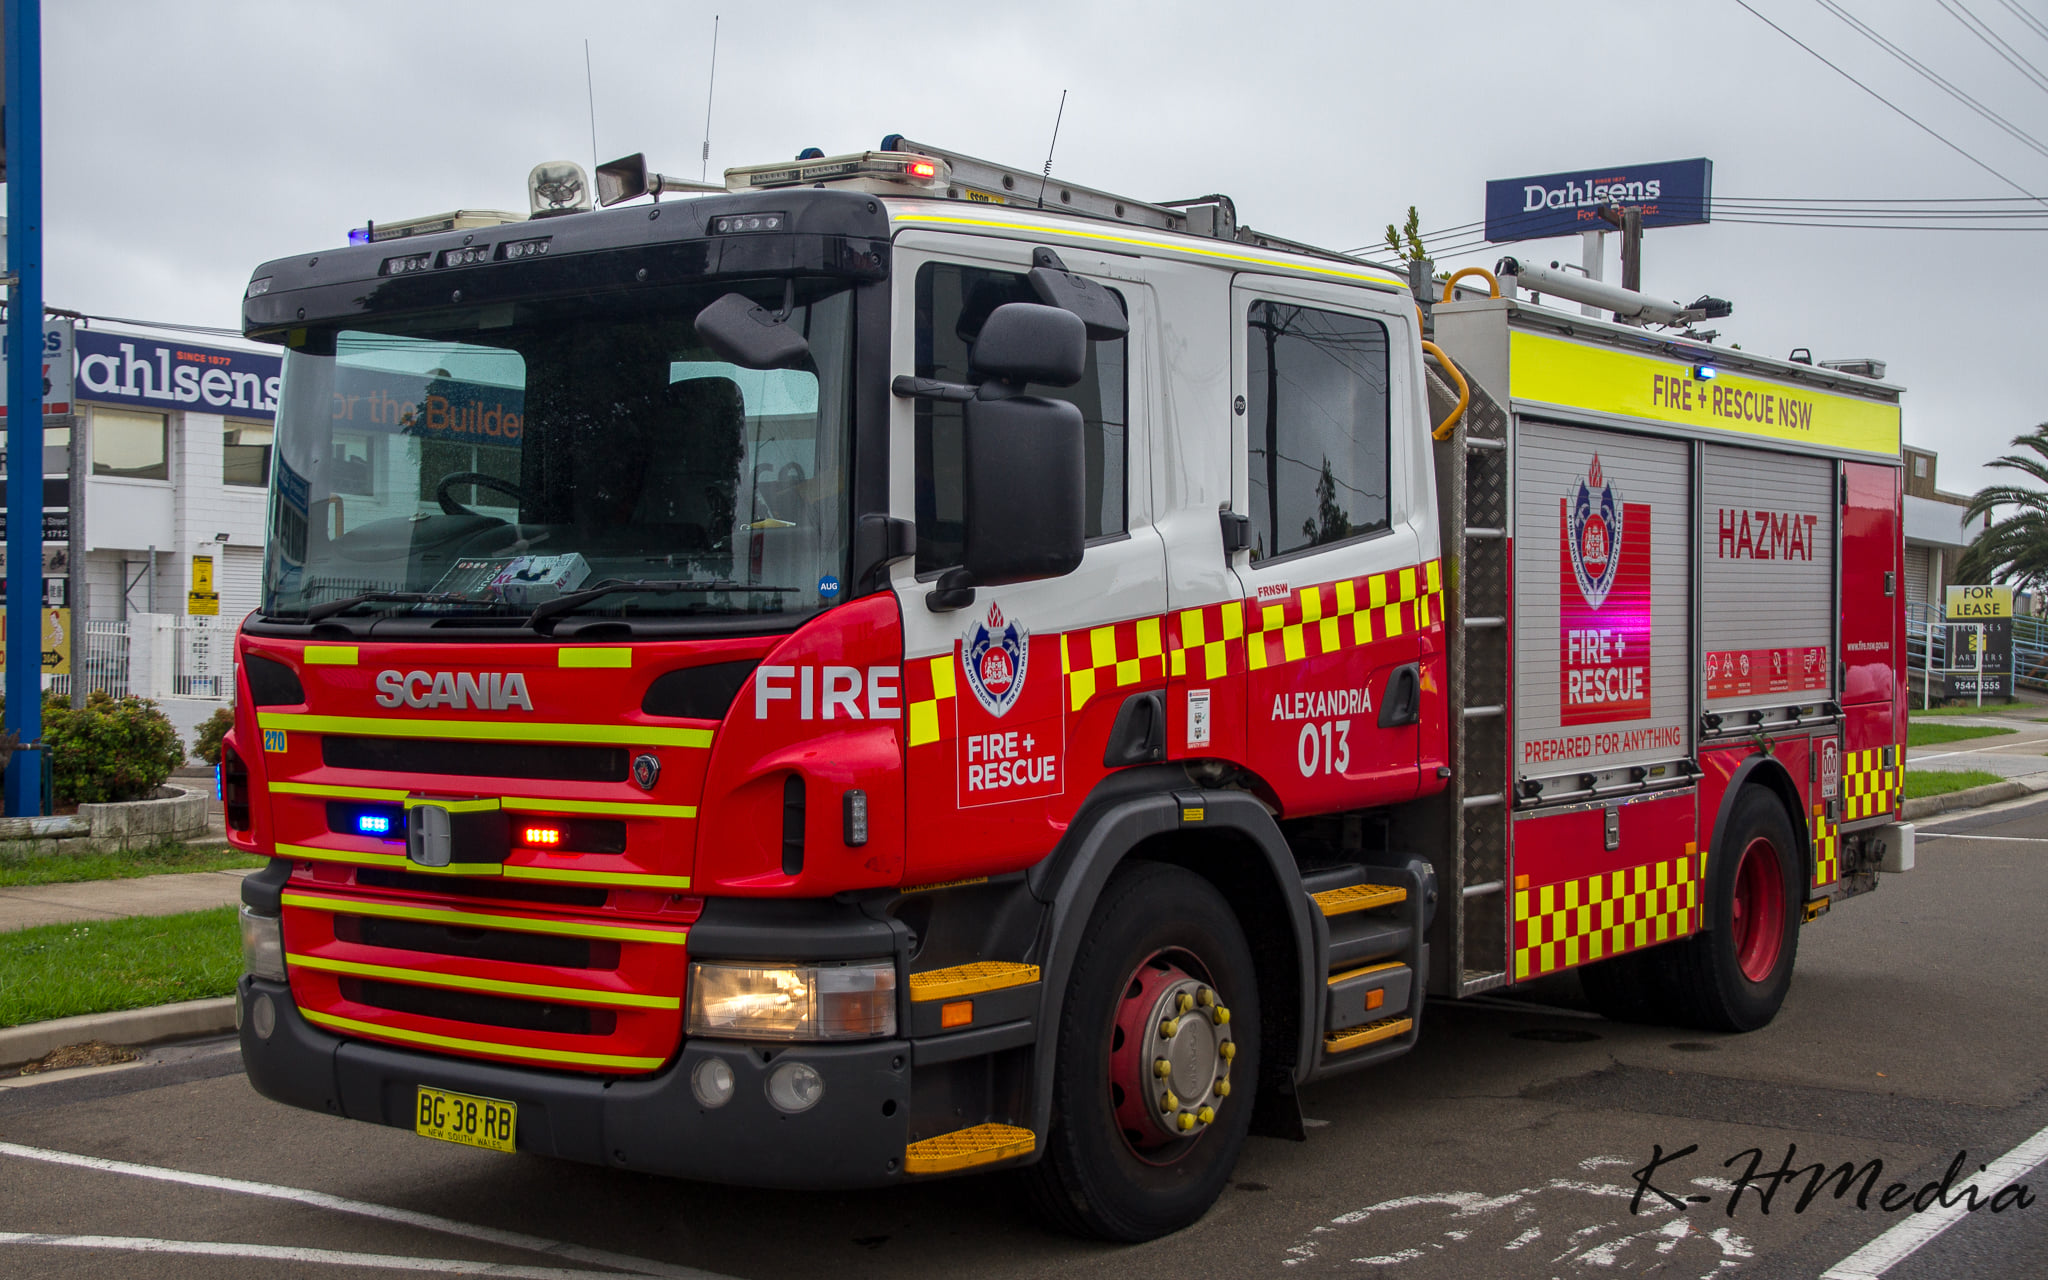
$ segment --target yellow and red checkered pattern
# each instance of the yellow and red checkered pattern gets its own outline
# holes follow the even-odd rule
[[[1903,779],[1903,764],[1898,762],[1901,754],[1894,747],[1881,747],[1846,753],[1842,780],[1843,823],[1892,813]]]
[[[1097,693],[1165,679],[1164,619],[1154,616],[1064,633],[1061,643],[1070,710],[1079,711]]]
[[[1192,676],[1212,680],[1243,671],[1246,601],[1230,600],[1220,604],[1181,610],[1175,615],[1178,630],[1169,636],[1169,670],[1174,677]]]
[[[1818,888],[1833,884],[1839,878],[1839,836],[1835,825],[1827,819],[1826,804],[1823,800],[1812,806],[1812,843],[1814,858],[1814,872],[1813,887]]]
[[[912,660],[905,666],[904,691],[907,713],[907,742],[913,747],[938,741],[941,736],[940,705],[953,699],[956,693],[956,674],[955,655],[950,653]]]
[[[1517,889],[1514,896],[1515,976],[1518,981],[1680,937],[1692,931],[1698,892],[1691,853],[1674,859],[1636,866],[1533,889]]]
[[[1255,607],[1246,643],[1248,668],[1259,670],[1315,655],[1326,655],[1427,628],[1443,619],[1440,561],[1433,561],[1381,574],[1304,587],[1286,601]]]

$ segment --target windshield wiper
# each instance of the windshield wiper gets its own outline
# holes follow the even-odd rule
[[[501,602],[481,600],[455,593],[444,592],[430,593],[391,591],[373,591],[342,598],[309,607],[304,616],[304,622],[314,623],[344,612],[360,604],[379,602],[420,604],[492,604]]]
[[[525,625],[532,626],[547,618],[571,611],[583,604],[611,594],[626,592],[666,593],[723,591],[728,592],[791,593],[799,589],[794,587],[757,585],[725,580],[625,580],[614,579],[538,604],[526,618]]]

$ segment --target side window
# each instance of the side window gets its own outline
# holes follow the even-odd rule
[[[1126,339],[1091,342],[1082,381],[1070,388],[1031,387],[1032,394],[1073,402],[1083,416],[1086,465],[1086,537],[1095,538],[1127,531],[1127,388]],[[942,263],[926,263],[916,276],[916,376],[955,382],[969,382],[968,354],[983,322],[996,307],[1011,302],[1038,302],[1022,274]],[[960,564],[963,551],[962,405],[919,400],[916,409],[916,569],[921,574]]]
[[[1248,316],[1248,423],[1252,557],[1258,560],[1342,541],[1389,527],[1389,331],[1376,320],[1283,303],[1257,302]]]

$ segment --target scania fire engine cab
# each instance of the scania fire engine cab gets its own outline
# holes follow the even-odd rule
[[[1898,823],[1904,717],[1899,388],[1851,373],[1713,347],[1678,330],[1706,311],[1608,289],[1612,322],[1553,305],[1585,285],[1510,259],[1442,285],[1241,227],[1228,198],[1148,204],[890,136],[879,151],[730,170],[720,191],[650,175],[637,157],[601,169],[596,210],[574,165],[536,170],[534,217],[467,215],[366,229],[352,244],[259,267],[243,302],[247,336],[284,347],[262,608],[242,624],[222,786],[231,843],[272,860],[244,883],[240,1038],[250,1080],[270,1099],[464,1144],[765,1188],[864,1187],[1021,1166],[1042,1209],[1068,1230],[1138,1241],[1188,1225],[1217,1197],[1248,1134],[1302,1138],[1297,1089],[1412,1048],[1430,999],[1453,1000],[1574,970],[1610,1016],[1744,1031],[1771,1020],[1788,990],[1802,926],[1911,861],[1911,828]]]

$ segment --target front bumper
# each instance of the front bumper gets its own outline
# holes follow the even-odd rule
[[[270,999],[276,1014],[273,1033],[259,1038],[253,1017],[241,1017],[241,1046],[247,1076],[260,1094],[282,1103],[411,1130],[418,1086],[424,1085],[518,1104],[516,1143],[521,1151],[689,1179],[764,1187],[825,1189],[883,1185],[901,1179],[911,1108],[911,1046],[904,1039],[850,1044],[764,1045],[689,1039],[669,1067],[650,1077],[615,1079],[452,1058],[337,1036],[308,1024],[300,1014],[286,984],[244,975],[236,993],[244,1012],[258,999]],[[822,1099],[806,1112],[790,1115],[771,1106],[765,1089],[769,1071],[787,1057],[816,1067],[826,1083]],[[691,1091],[690,1074],[705,1057],[721,1057],[735,1074],[732,1100],[717,1108],[704,1108]]]

